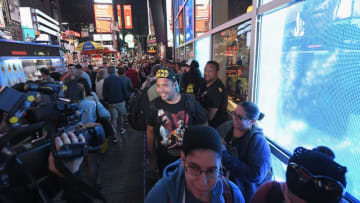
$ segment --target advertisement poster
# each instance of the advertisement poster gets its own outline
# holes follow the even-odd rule
[[[111,31],[111,24],[113,20],[113,10],[112,5],[106,5],[94,4],[95,18],[96,28],[96,32],[99,33],[110,33]]]
[[[133,29],[132,14],[131,5],[125,5],[123,6],[124,12],[124,17],[125,25],[125,29]]]
[[[24,71],[20,60],[5,60],[0,63],[0,67],[1,71],[0,72],[0,85],[1,87],[6,86],[12,86],[18,83],[24,82],[26,81]]]

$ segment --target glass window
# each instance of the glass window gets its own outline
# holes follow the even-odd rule
[[[262,0],[261,3],[263,5],[272,1],[274,0]]]
[[[179,21],[178,18],[175,22],[175,47],[178,47],[180,43],[179,41],[180,37],[179,30]]]
[[[183,11],[181,11],[178,19],[179,23],[178,22],[179,35],[179,39],[180,45],[184,44],[185,41],[184,30],[185,32],[184,25]]]
[[[193,29],[193,20],[194,22],[193,13],[193,0],[189,0],[186,2],[185,9],[185,41],[188,42],[188,41],[193,39],[194,34]]]
[[[185,60],[192,59],[194,59],[194,56],[193,43],[186,45],[185,48],[185,55],[186,53],[185,57]]]
[[[259,59],[257,100],[261,110],[266,116],[261,124],[267,135],[283,147],[292,152],[294,148],[300,145],[310,149],[318,145],[329,146],[336,154],[336,161],[348,168],[347,177],[347,191],[358,199],[360,198],[359,175],[360,169],[359,165],[360,153],[358,142],[360,135],[360,79],[359,57],[360,45],[360,20],[358,15],[360,10],[359,6],[355,7],[357,0],[313,0],[311,1],[302,1],[275,12],[262,16],[261,30],[259,46]]]
[[[196,37],[200,36],[200,35],[209,31],[209,25],[210,11],[210,7],[209,0],[195,0],[195,21],[196,33]]]
[[[185,60],[185,58],[184,47],[179,47],[181,48],[176,49],[176,55],[177,59],[176,57],[178,63],[183,62],[181,61]]]
[[[195,58],[198,62],[200,71],[202,74],[203,76],[205,66],[208,60],[209,62],[210,58],[210,36],[208,36],[196,41],[195,44]]]
[[[176,18],[178,11],[178,7],[179,9],[178,5],[178,1],[176,0],[174,2],[174,15]],[[167,0],[167,2],[168,2],[168,1]]]
[[[238,26],[236,26],[215,34],[213,38],[213,59],[217,61],[220,65],[221,69],[220,73],[220,77],[224,83],[227,89],[229,95],[235,102],[244,101],[247,99],[248,93],[249,64],[250,50],[250,39],[251,35],[250,33],[251,25],[249,21]]]
[[[213,11],[213,19],[212,17],[213,23],[213,27],[216,27],[232,19],[241,15],[242,14],[246,13],[249,6],[252,5],[252,0],[241,0],[243,1],[235,0],[214,0],[212,5]]]

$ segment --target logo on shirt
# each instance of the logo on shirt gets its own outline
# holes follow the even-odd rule
[[[160,144],[168,149],[170,154],[175,154],[173,155],[180,156],[178,148],[182,145],[184,133],[189,121],[189,114],[184,111],[180,111],[175,114],[168,112],[164,111],[163,109],[159,109],[158,112],[158,117],[161,124],[160,129],[160,133],[161,139]]]

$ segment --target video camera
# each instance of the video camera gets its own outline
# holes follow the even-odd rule
[[[89,152],[96,152],[105,141],[105,135],[103,127],[98,124],[86,127],[78,127],[81,120],[81,112],[79,104],[66,99],[58,98],[63,90],[62,84],[48,83],[28,83],[17,87],[16,89],[5,87],[0,89],[0,118],[6,115],[6,121],[10,126],[4,136],[0,137],[0,150],[4,147],[11,149],[12,153],[5,155],[0,152],[0,188],[7,190],[15,188],[19,185],[26,185],[30,183],[28,178],[20,178],[30,174],[36,180],[48,176],[48,157],[51,150],[55,159],[70,160],[79,157],[84,156]],[[71,130],[77,135],[82,134],[85,138],[85,143],[69,144],[65,144],[56,152],[54,144],[55,137]],[[36,97],[39,92],[56,95],[56,100],[40,106],[36,101]],[[20,88],[20,91],[15,90]]]

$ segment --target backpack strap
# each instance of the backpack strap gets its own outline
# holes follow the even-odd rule
[[[273,182],[270,189],[267,194],[266,197],[266,203],[283,202],[285,199],[281,190],[281,186],[279,182]]]
[[[233,201],[233,192],[231,187],[228,181],[225,177],[221,175],[220,178],[220,179],[222,183],[223,188],[223,192],[222,194],[226,203],[232,203]]]
[[[197,121],[196,120],[196,111],[195,102],[196,102],[194,97],[192,95],[186,94],[182,94],[183,97],[184,95],[185,101],[185,109],[189,114],[191,117],[191,121],[193,126],[194,124],[193,122]]]

